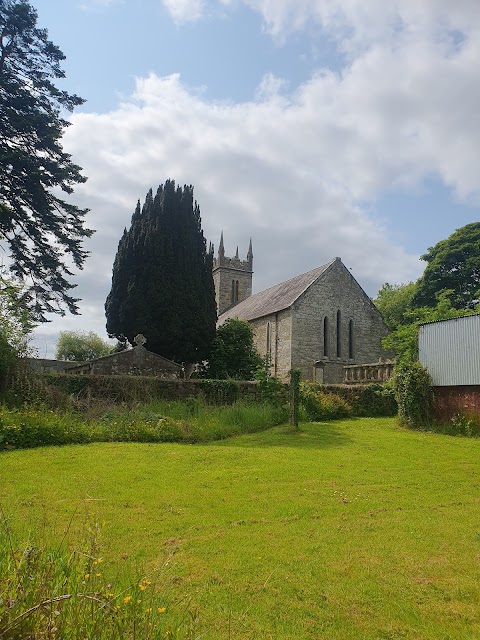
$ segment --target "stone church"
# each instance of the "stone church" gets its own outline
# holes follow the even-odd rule
[[[252,295],[253,256],[251,240],[246,260],[239,260],[238,249],[234,258],[226,257],[222,233],[217,256],[214,260],[213,271],[217,303],[218,321],[219,326],[231,317],[247,320],[253,326],[255,345],[260,355],[270,354],[272,365],[272,374],[281,379],[287,380],[291,368],[301,369],[303,380],[311,380],[328,383],[341,383],[344,378],[344,366],[376,362],[388,356],[381,345],[381,340],[388,332],[381,315],[373,303],[338,257],[324,265],[260,292]]]

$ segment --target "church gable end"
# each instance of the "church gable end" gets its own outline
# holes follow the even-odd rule
[[[303,379],[313,379],[318,371],[322,372],[323,381],[341,383],[343,379],[343,366],[349,364],[373,362],[386,355],[381,345],[381,340],[387,333],[387,329],[379,312],[343,263],[338,257],[322,275],[299,298],[292,308],[292,367],[301,369]]]

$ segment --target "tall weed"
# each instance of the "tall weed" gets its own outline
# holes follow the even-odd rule
[[[196,614],[171,603],[159,576],[146,577],[139,574],[135,580],[109,577],[109,562],[101,554],[98,540],[99,528],[97,524],[88,529],[88,536],[80,547],[68,548],[64,540],[59,548],[42,547],[30,540],[22,544],[12,531],[6,518],[0,510],[0,639],[7,640],[33,639],[38,638],[80,640],[87,638],[98,640],[122,640],[171,638],[181,640],[193,640],[196,636]]]
[[[173,401],[157,402],[135,408],[110,408],[99,415],[95,412],[91,415],[70,411],[55,411],[34,406],[12,409],[0,407],[0,450],[53,445],[80,444],[95,442],[204,442],[259,431],[284,422],[286,418],[284,408],[264,404],[252,404],[241,402],[223,406],[209,405],[199,399],[192,399],[185,402]]]

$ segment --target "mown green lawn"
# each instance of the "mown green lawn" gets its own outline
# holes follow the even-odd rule
[[[207,445],[150,444],[101,444],[17,451],[0,454],[0,502],[19,538],[58,544],[70,522],[68,541],[73,545],[88,521],[102,523],[101,543],[106,575],[138,563],[154,575],[160,571],[162,583],[175,603],[198,611],[198,637],[204,639],[359,639],[472,640],[480,636],[480,441],[404,430],[391,419],[358,419],[331,423],[302,424],[299,434],[281,428]]]

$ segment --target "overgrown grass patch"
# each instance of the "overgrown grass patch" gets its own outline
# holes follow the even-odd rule
[[[42,547],[44,538],[58,543],[70,521],[70,538],[81,538],[86,514],[103,524],[103,553],[120,572],[126,562],[140,563],[147,573],[169,560],[165,595],[175,602],[188,602],[199,618],[195,633],[203,640],[268,638],[282,640],[304,638],[338,640],[469,640],[480,636],[480,441],[401,429],[393,419],[360,419],[300,425],[298,433],[282,427],[217,442],[196,445],[116,443],[7,452],[0,455],[0,482],[3,505],[20,537]]]
[[[95,442],[198,442],[215,440],[265,429],[285,421],[286,415],[285,410],[271,405],[240,402],[224,406],[210,405],[196,398],[185,401],[157,402],[135,407],[94,407],[84,414],[72,411],[51,410],[35,406],[12,409],[5,407],[0,408],[0,449],[27,448],[49,445],[82,444]]]
[[[195,636],[196,616],[184,603],[173,602],[164,585],[161,571],[157,570],[147,578],[136,569],[112,570],[107,559],[102,555],[98,542],[98,524],[86,527],[87,537],[70,548],[67,534],[58,544],[38,546],[30,539],[20,542],[4,514],[0,512],[0,638],[7,640],[35,639],[39,638],[82,640],[89,638],[101,640],[146,638],[153,640],[164,638],[192,640]]]

